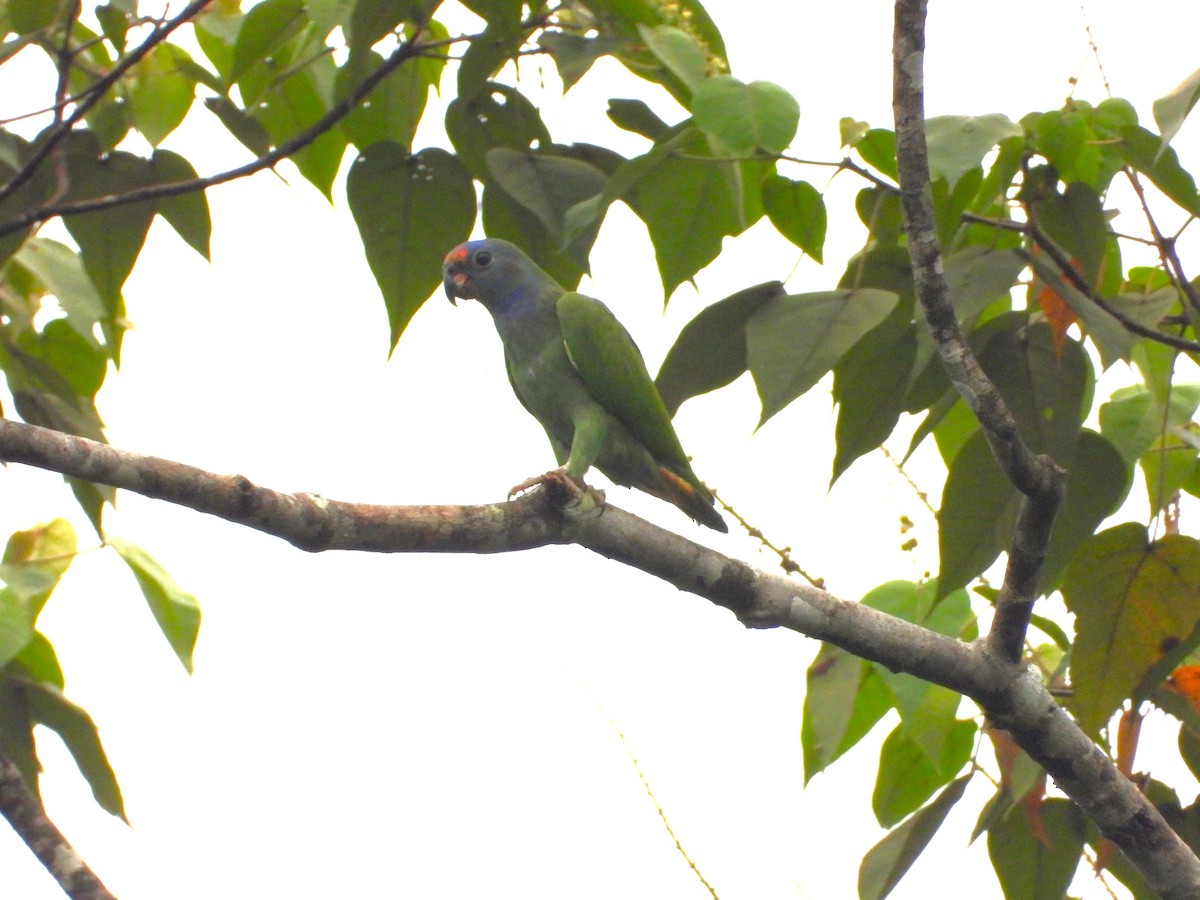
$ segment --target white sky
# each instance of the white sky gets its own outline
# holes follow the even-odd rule
[[[667,837],[617,735],[621,731],[687,851],[723,898],[854,897],[859,858],[882,836],[869,811],[878,745],[889,724],[802,792],[799,729],[804,673],[817,644],[790,632],[746,632],[728,613],[573,547],[493,557],[306,555],[277,540],[124,493],[110,531],[147,548],[204,606],[194,677],[186,677],[158,633],[131,578],[109,551],[82,555],[41,618],[67,672],[67,694],[93,713],[124,791],[133,831],[99,811],[56,737],[39,735],[48,811],[114,892],[125,900],[256,896],[561,897],[707,897]],[[473,503],[500,500],[510,485],[552,464],[544,434],[512,398],[489,317],[475,306],[434,300],[419,313],[389,363],[385,314],[338,186],[332,209],[285,164],[290,188],[268,173],[210,192],[215,227],[211,268],[158,222],[125,291],[134,330],[99,402],[114,445],[245,476],[270,487],[380,503]],[[935,524],[883,458],[865,458],[828,494],[833,410],[819,388],[753,435],[759,407],[747,380],[685,406],[676,422],[698,472],[839,595],[854,599],[879,582],[937,570]],[[751,4],[714,0],[707,5],[726,36],[735,75],[784,84],[802,105],[797,156],[837,159],[837,119],[845,114],[890,128],[890,3]],[[1077,97],[1104,99],[1077,3],[1015,1],[1000,7],[935,1],[930,7],[928,113],[1008,113],[1057,108],[1078,76]],[[614,207],[594,251],[592,291],[616,309],[655,369],[681,326],[702,306],[747,285],[778,277],[798,291],[831,287],[862,238],[849,201],[861,184],[841,175],[827,194],[834,219],[822,269],[760,225],[739,239],[662,313],[651,247],[638,221]],[[1200,13],[1188,0],[1128,4],[1111,0],[1086,6],[1109,81],[1151,123],[1150,104],[1200,65],[1194,46]],[[644,145],[611,127],[599,132],[607,97],[644,95],[671,122],[683,112],[613,66],[557,103],[553,64],[533,59],[520,74],[558,139],[612,143],[632,155]],[[893,897],[945,896],[947,879],[971,879],[974,897],[999,897],[982,845],[964,846],[987,789],[981,778]],[[13,465],[0,472],[7,530],[70,515],[87,547],[90,533],[58,478]],[[245,153],[200,111],[166,142],[208,173],[245,161]],[[658,501],[613,488],[609,500],[740,557],[775,565],[746,538],[704,532]],[[62,896],[15,836],[0,828],[0,867],[12,897]],[[7,65],[0,79],[0,116],[42,104]],[[913,465],[922,488],[937,498],[941,482],[927,455]],[[917,552],[901,553],[900,514],[916,521]],[[1175,141],[1187,160],[1199,128],[1193,121]],[[825,189],[829,169],[787,170]],[[1161,728],[1146,739],[1172,753],[1174,732]],[[1195,786],[1173,771],[1166,777],[1189,797]]]

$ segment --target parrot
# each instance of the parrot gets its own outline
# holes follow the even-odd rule
[[[545,481],[568,477],[580,492],[585,489],[584,474],[593,466],[618,485],[637,488],[675,505],[697,523],[724,533],[729,528],[715,507],[713,494],[697,478],[676,434],[667,411],[634,341],[607,306],[597,300],[565,289],[513,244],[496,237],[463,242],[448,253],[443,261],[443,285],[449,300],[475,299],[490,313],[502,343],[508,377],[519,402],[545,429],[560,469],[516,486],[514,493]]]

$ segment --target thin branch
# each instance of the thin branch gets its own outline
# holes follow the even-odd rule
[[[837,645],[858,656],[970,696],[996,725],[1005,729],[1107,835],[1118,844],[1155,890],[1170,900],[1195,897],[1200,889],[1200,863],[1148,800],[1057,704],[1035,673],[1018,663],[1003,659],[981,642],[965,643],[780,575],[766,573],[608,505],[583,513],[564,508],[544,490],[535,490],[513,501],[482,506],[377,506],[336,501],[309,494],[287,494],[254,485],[242,476],[217,475],[173,461],[138,454],[51,430],[0,418],[0,459],[34,466],[161,499],[278,536],[307,551],[334,549],[380,552],[493,553],[571,543],[647,573],[731,611],[748,628],[787,628]]]
[[[1194,311],[1200,312],[1200,296],[1183,271],[1182,263],[1177,253],[1174,239],[1164,235],[1158,227],[1148,203],[1142,186],[1136,172],[1127,166],[1124,171],[1138,198],[1149,226],[1155,245],[1159,251],[1164,267],[1173,277]]]
[[[212,0],[193,0],[179,15],[165,22],[151,33],[144,42],[119,61],[97,84],[97,90],[89,95],[78,104],[74,112],[56,125],[11,180],[0,189],[0,205],[33,176],[42,163],[84,116],[127,71],[180,26],[198,14]]]
[[[0,224],[0,236],[19,231],[37,222],[57,216],[71,215],[199,191],[268,169],[306,147],[352,111],[381,81],[424,48],[410,40],[400,44],[393,53],[340,101],[332,106],[319,120],[262,156],[234,169],[197,179],[153,185],[118,194],[61,204],[47,205],[33,209]]]
[[[1024,496],[1009,554],[1009,566],[988,641],[989,649],[1014,663],[1020,659],[1049,531],[1063,494],[1066,473],[1052,458],[1034,454],[1023,439],[1011,411],[972,353],[950,301],[937,234],[926,145],[923,94],[923,61],[925,38],[925,3],[920,0],[896,0],[893,100],[899,180],[915,288],[942,363],[953,385],[978,419],[1000,468]]]
[[[0,813],[52,876],[66,895],[73,900],[115,900],[112,895],[65,838],[46,814],[40,801],[25,782],[16,764],[6,756],[0,755]]]

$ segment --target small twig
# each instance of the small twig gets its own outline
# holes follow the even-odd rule
[[[938,513],[931,504],[925,491],[921,490],[900,461],[888,450],[886,446],[880,445],[879,449],[888,461],[892,463],[896,470],[901,475],[930,514],[936,519]]]
[[[780,558],[780,566],[786,573],[799,575],[813,586],[822,589],[826,586],[823,578],[810,575],[791,557],[791,547],[779,547],[766,537],[762,530],[752,525],[734,508],[725,501],[714,488],[709,487],[709,491],[725,511],[734,517],[737,522],[747,533],[752,538],[759,541],[761,545],[776,555]]]
[[[1200,296],[1185,275],[1181,261],[1176,250],[1175,240],[1164,235],[1158,227],[1145,196],[1144,190],[1135,171],[1127,166],[1124,171],[1138,198],[1165,269],[1172,276],[1194,310],[1200,313]]]
[[[48,817],[41,803],[24,780],[16,764],[6,756],[0,755],[0,813],[48,871],[66,895],[73,900],[116,900],[113,896]]]

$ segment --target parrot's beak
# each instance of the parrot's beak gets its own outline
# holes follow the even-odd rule
[[[457,298],[470,299],[475,297],[474,286],[469,276],[453,265],[446,265],[443,272],[443,284],[447,297],[454,306]]]

